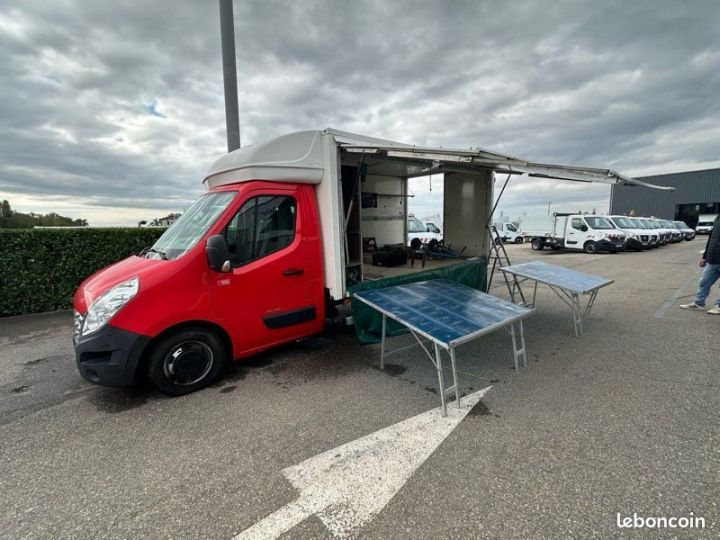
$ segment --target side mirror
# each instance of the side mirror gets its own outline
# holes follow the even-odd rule
[[[582,226],[581,224],[581,229],[579,229],[583,232],[587,232],[588,230],[588,226],[583,224]]]
[[[228,247],[223,235],[213,235],[208,238],[206,245],[206,251],[209,267],[213,270],[219,272],[229,272],[231,268],[229,260],[230,258]]]

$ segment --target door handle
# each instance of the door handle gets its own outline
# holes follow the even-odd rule
[[[283,275],[287,276],[300,275],[304,274],[304,269],[302,268],[289,268],[283,272]]]

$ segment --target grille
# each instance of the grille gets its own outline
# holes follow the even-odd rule
[[[80,336],[82,325],[84,321],[84,317],[78,311],[74,310],[73,315],[74,323],[73,336],[73,340],[76,344]]]
[[[641,240],[644,241],[648,241],[648,236],[646,235],[641,235]]]

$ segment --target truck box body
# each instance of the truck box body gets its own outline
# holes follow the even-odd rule
[[[553,216],[524,216],[520,224],[520,233],[523,237],[528,238],[547,236],[552,236],[554,229],[554,224],[555,220]]]
[[[225,185],[254,180],[309,183],[315,185],[320,216],[324,264],[325,285],[332,300],[339,301],[346,297],[349,286],[362,280],[362,238],[374,238],[377,246],[405,244],[407,232],[407,178],[427,175],[428,171],[417,165],[418,160],[412,157],[418,148],[409,145],[327,129],[323,131],[309,131],[290,134],[259,145],[250,146],[223,156],[210,169],[205,180],[206,186],[210,189]],[[490,212],[494,176],[492,170],[480,169],[467,173],[449,171],[444,173],[444,239],[446,244],[465,248],[464,256],[481,256],[487,253],[487,234],[483,232]],[[354,194],[348,229],[352,234],[345,235],[346,212]],[[387,156],[394,150],[408,152],[408,156]],[[363,208],[362,200],[369,201],[368,193],[376,198]],[[355,174],[361,169],[365,170],[358,179]]]

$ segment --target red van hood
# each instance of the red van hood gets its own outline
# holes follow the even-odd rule
[[[137,256],[131,256],[99,271],[87,278],[76,291],[73,301],[74,308],[81,313],[86,313],[90,305],[100,296],[116,285],[129,280],[135,277],[139,277],[141,282],[140,286],[142,289],[142,275],[146,274],[159,266],[171,262],[157,259],[149,259]]]

